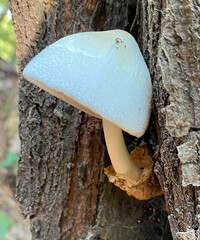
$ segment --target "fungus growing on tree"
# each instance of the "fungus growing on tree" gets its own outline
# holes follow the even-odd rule
[[[137,148],[135,157],[131,157],[125,145],[122,133],[123,130],[134,136],[139,137],[143,135],[147,127],[150,115],[152,90],[149,72],[138,46],[133,37],[127,32],[120,30],[110,30],[112,31],[94,32],[87,32],[70,35],[59,40],[46,48],[30,61],[24,70],[23,74],[26,79],[53,95],[91,115],[102,119],[105,138],[108,151],[113,167],[108,167],[105,171],[110,181],[114,183],[129,194],[141,199],[147,199],[160,194],[161,192],[159,185],[155,176],[152,172],[153,163],[149,153],[145,147]]]

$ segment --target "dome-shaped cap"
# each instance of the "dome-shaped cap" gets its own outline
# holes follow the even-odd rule
[[[113,30],[101,32],[87,32],[70,35],[59,40],[46,48],[31,60],[24,70],[23,74],[26,79],[65,101],[98,117],[104,118],[113,123],[132,135],[139,137],[144,133],[148,123],[150,111],[150,105],[152,92],[149,72],[136,42],[130,34],[121,30]]]

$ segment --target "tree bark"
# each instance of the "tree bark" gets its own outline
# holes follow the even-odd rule
[[[199,37],[200,1],[171,0],[169,1],[143,1],[143,15],[141,19],[141,25],[143,22],[143,30],[141,35],[145,40],[143,46],[143,51],[147,53],[150,71],[154,80],[154,111],[157,124],[157,130],[159,142],[159,148],[155,170],[163,188],[167,209],[169,213],[169,221],[171,228],[173,239],[200,239],[200,138],[200,89],[199,58],[200,50]],[[144,32],[147,37],[144,38]]]
[[[170,240],[171,236],[168,230],[163,198],[159,197],[148,201],[140,201],[129,197],[123,192],[108,182],[102,169],[110,163],[105,146],[102,130],[102,124],[100,120],[83,113],[43,91],[23,79],[21,73],[28,62],[47,45],[68,34],[83,31],[93,31],[113,29],[122,29],[129,30],[135,16],[137,20],[133,29],[133,34],[138,41],[151,73],[154,88],[153,109],[152,118],[147,132],[140,140],[125,134],[129,150],[142,142],[147,142],[157,160],[155,170],[163,188],[173,239],[198,239],[200,235],[199,224],[200,219],[199,140],[200,136],[199,131],[200,120],[199,101],[198,50],[198,42],[199,34],[197,26],[199,17],[198,13],[199,1],[173,0],[166,1],[152,0],[143,0],[137,2],[133,0],[83,0],[39,0],[35,1],[23,0],[10,1],[17,38],[20,97],[19,101],[20,123],[21,154],[19,164],[17,188],[17,196],[24,216],[29,216],[31,220],[31,228],[33,239],[53,239],[57,240],[66,239],[119,239],[150,240],[165,239]]]

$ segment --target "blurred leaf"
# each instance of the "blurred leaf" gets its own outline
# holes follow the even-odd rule
[[[8,14],[4,15],[0,22],[0,57],[6,61],[9,62],[13,64],[17,64],[16,51],[16,38],[14,30],[14,27],[12,23],[12,19],[8,17]],[[8,2],[9,1],[1,0],[0,0],[0,13],[4,11],[5,9],[7,12]]]
[[[14,225],[15,223],[11,218],[10,220],[5,212],[1,212],[0,215],[0,238],[1,240],[6,233],[9,227]]]
[[[0,167],[10,167],[14,166],[12,167],[17,168],[18,156],[19,155],[10,151],[8,151],[7,154],[6,159],[0,163]]]
[[[0,0],[0,7],[2,7],[3,8],[6,4],[7,6],[8,1],[6,0]]]

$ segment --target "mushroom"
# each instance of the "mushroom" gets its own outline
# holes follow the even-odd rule
[[[89,114],[102,119],[105,138],[109,155],[116,174],[124,178],[131,179],[135,186],[139,182],[144,171],[129,154],[124,141],[122,133],[122,129],[132,135],[138,137],[143,135],[147,127],[150,115],[152,91],[150,75],[137,43],[131,35],[125,31],[121,30],[110,30],[112,31],[92,32],[86,32],[70,35],[59,40],[47,47],[31,60],[24,70],[23,74],[26,79],[58,98]]]

